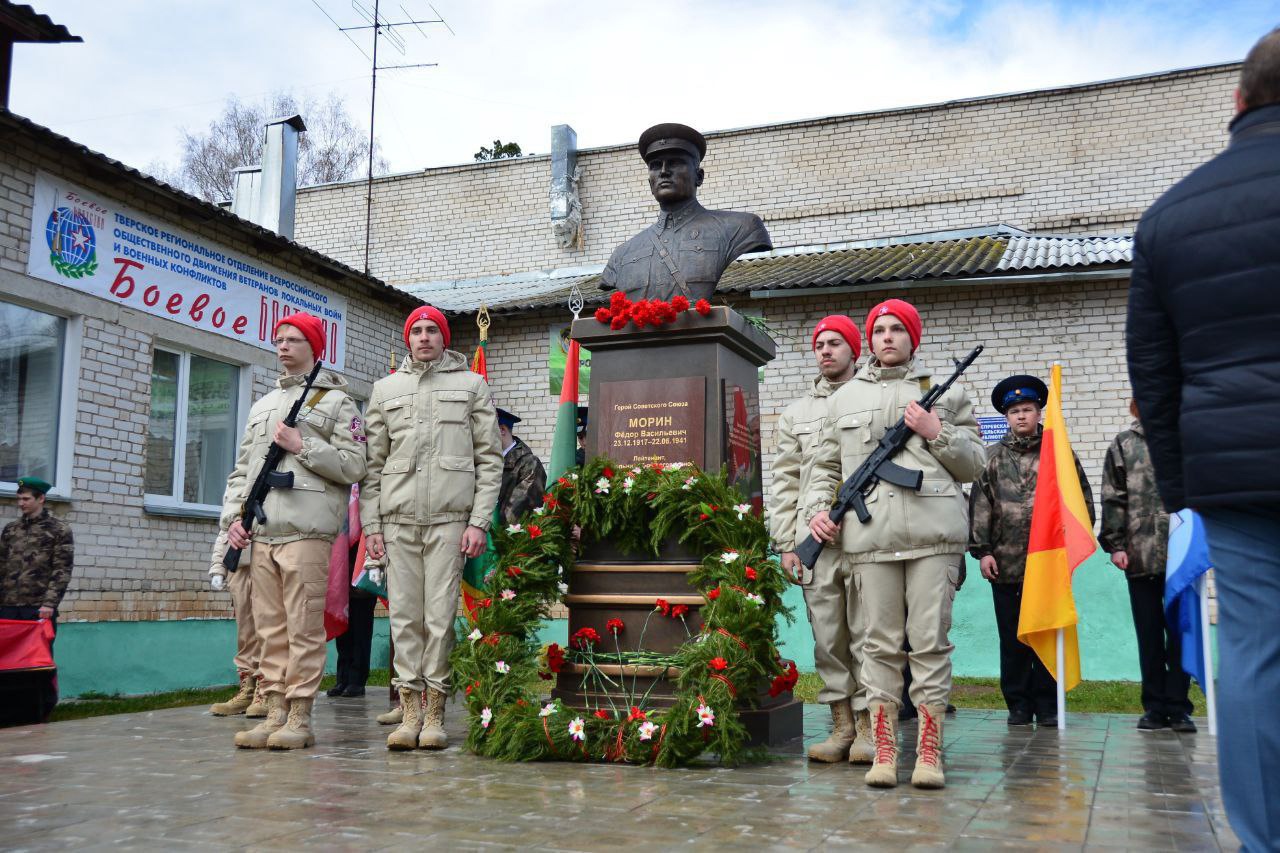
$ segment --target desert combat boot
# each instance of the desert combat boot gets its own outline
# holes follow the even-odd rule
[[[258,725],[251,729],[237,733],[235,737],[235,745],[240,748],[260,749],[266,748],[269,737],[285,725],[287,718],[283,693],[273,692],[266,694],[267,715]]]
[[[213,716],[229,716],[238,715],[245,712],[252,703],[256,684],[256,680],[252,674],[240,673],[239,690],[234,696],[225,701],[213,704],[209,710]]]
[[[807,752],[809,760],[829,763],[843,762],[847,759],[850,748],[855,739],[855,731],[853,714],[848,698],[831,703],[832,727],[830,736],[824,741],[811,745]]]
[[[848,759],[849,763],[857,765],[869,765],[873,763],[875,755],[875,748],[872,731],[870,712],[866,709],[854,712],[854,720],[855,736],[854,741],[849,750]]]
[[[418,739],[422,726],[422,702],[420,692],[402,687],[399,690],[402,720],[398,728],[389,735],[386,742],[387,748],[391,750],[412,750],[418,747]]]
[[[398,703],[395,707],[381,714],[377,715],[376,722],[380,725],[399,725],[403,719],[403,708]]]
[[[311,726],[313,697],[297,698],[289,700],[289,710],[286,724],[269,736],[267,743],[268,748],[276,750],[285,750],[306,748],[315,744],[315,738]]]
[[[446,748],[448,744],[447,735],[443,727],[446,694],[442,691],[434,688],[429,688],[427,698],[426,719],[417,743],[420,748],[433,750]]]
[[[265,695],[262,691],[260,679],[255,678],[255,684],[252,702],[245,711],[246,718],[262,718],[266,716],[267,712],[267,707]]]
[[[897,715],[898,709],[895,704],[876,702],[869,706],[873,742],[875,747],[875,751],[872,768],[865,775],[865,782],[872,787],[897,787]]]
[[[946,708],[944,704],[935,705],[921,704],[918,708],[919,716],[917,744],[917,757],[911,780],[913,787],[925,789],[940,789],[945,787],[945,777],[942,767],[943,762],[942,755],[943,722]]]

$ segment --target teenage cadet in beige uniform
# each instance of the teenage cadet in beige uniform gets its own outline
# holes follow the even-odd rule
[[[831,395],[854,376],[861,351],[861,336],[854,321],[845,315],[831,315],[818,322],[812,336],[812,346],[819,373],[802,397],[783,410],[775,429],[776,453],[772,467],[770,524],[774,547],[790,580],[801,583],[814,640],[815,664],[823,685],[817,700],[831,707],[832,729],[829,739],[811,746],[807,754],[812,761],[870,764],[874,755],[865,695],[858,684],[862,641],[857,592],[853,585],[852,567],[839,548],[825,548],[811,573],[804,569],[795,550],[797,542],[810,534],[799,507],[810,489],[812,466]]]
[[[451,337],[446,319],[436,308],[425,306],[414,311],[405,322],[404,335],[410,354],[396,373],[375,382],[368,406],[369,473],[361,489],[361,517],[371,557],[386,560],[395,674],[403,715],[402,723],[386,740],[389,749],[443,749],[447,744],[443,721],[464,558],[481,554],[501,485],[503,464],[495,411],[484,379],[469,369],[465,356],[447,349]],[[428,690],[424,723],[421,693]]]
[[[361,479],[366,471],[364,430],[355,403],[346,392],[347,382],[334,371],[321,370],[299,413],[296,428],[281,423],[304,389],[307,374],[325,352],[323,321],[308,314],[292,314],[277,323],[272,335],[284,375],[277,380],[278,387],[253,405],[225,495],[221,523],[231,547],[244,548],[250,541],[240,521],[242,506],[273,441],[286,451],[277,470],[293,474],[293,488],[271,490],[263,506],[267,521],[252,528],[253,551],[247,568],[242,561],[238,572],[251,571],[253,621],[261,642],[261,688],[267,704],[267,717],[255,728],[236,734],[237,747],[291,749],[312,746],[311,712],[314,695],[322,677],[326,651],[323,611],[331,548],[347,509],[351,485]]]
[[[261,653],[261,643],[253,621],[251,571],[247,568],[250,564],[251,551],[243,552],[241,564],[246,569],[229,575],[222,561],[228,548],[227,530],[219,530],[213,547],[209,572],[211,588],[215,591],[229,590],[232,598],[233,614],[236,625],[236,652],[233,659],[239,677],[239,690],[231,699],[213,704],[209,710],[213,716],[230,716],[242,714],[249,718],[260,718],[266,716],[266,705],[260,686],[259,669]]]
[[[970,401],[960,385],[953,385],[929,412],[916,402],[932,382],[930,370],[916,356],[922,325],[913,305],[893,298],[874,307],[867,318],[867,337],[873,357],[829,399],[829,416],[815,460],[808,506],[812,534],[829,543],[839,537],[847,560],[851,561],[866,628],[861,673],[871,718],[876,757],[865,779],[872,786],[891,787],[897,784],[897,714],[903,683],[904,654],[912,670],[911,698],[920,710],[917,758],[911,781],[916,787],[944,787],[941,750],[943,717],[951,686],[950,610],[968,536],[966,503],[960,484],[974,481],[986,459]],[[871,519],[864,525],[851,515],[837,528],[826,511],[841,482],[859,466],[900,416],[915,435],[893,461],[903,467],[923,471],[923,486],[917,492],[880,481],[866,498]],[[904,638],[912,651],[903,653]]]

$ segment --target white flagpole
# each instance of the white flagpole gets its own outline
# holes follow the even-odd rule
[[[1207,589],[1207,573],[1200,575],[1197,581],[1201,624],[1203,666],[1205,675],[1203,687],[1206,699],[1209,733],[1216,737],[1218,733],[1216,706],[1216,697],[1215,680],[1211,650],[1210,629]]]
[[[1057,676],[1056,681],[1057,703],[1057,711],[1058,717],[1057,726],[1060,731],[1065,730],[1066,726],[1065,692],[1063,681],[1065,674],[1064,629],[1058,628],[1055,633],[1056,659],[1056,666]]]

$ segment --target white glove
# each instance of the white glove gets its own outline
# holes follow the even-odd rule
[[[372,583],[378,586],[384,585],[385,579],[385,570],[378,566],[370,566],[368,569],[369,578]]]
[[[215,574],[210,576],[210,585],[213,591],[222,591],[225,587],[225,577],[220,574]]]

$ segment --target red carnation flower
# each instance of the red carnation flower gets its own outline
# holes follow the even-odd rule
[[[465,695],[470,696],[473,690],[473,684],[468,684],[465,689]]]
[[[647,719],[646,713],[636,706],[631,706],[627,721],[642,721]]]
[[[699,516],[699,520],[702,521],[708,520],[711,517],[705,513],[700,513]]]
[[[615,315],[609,325],[612,330],[620,330],[625,327],[628,318],[624,315]]]
[[[492,606],[492,598],[485,598],[476,603],[478,608],[488,608]]]
[[[607,631],[612,632],[615,636],[623,631],[625,628],[624,622],[619,618],[612,618],[607,621],[606,626]]]
[[[701,316],[708,316],[711,311],[711,306],[707,299],[700,299],[694,304],[694,308]]]
[[[630,301],[623,291],[616,291],[611,295],[609,308],[616,314],[620,309],[624,309],[631,305]]]
[[[683,604],[677,604],[672,607],[671,612],[671,618],[680,618],[688,613],[688,606]]]
[[[519,567],[513,566],[506,568],[507,575],[514,578],[522,574],[522,570]]]
[[[659,598],[655,600],[655,609],[660,610],[665,615],[670,616],[671,608],[668,602],[665,599]]]
[[[548,493],[544,495],[544,505],[549,508],[556,508],[559,504],[558,500],[552,494]]]
[[[584,627],[575,632],[571,640],[571,645],[584,650],[591,646],[600,642],[601,638],[599,634],[594,628],[588,627]]]
[[[538,674],[539,678],[543,680],[552,680],[553,676],[551,673],[539,671]]]
[[[610,467],[606,466],[602,472],[603,476],[611,479],[614,475],[614,471]]]
[[[722,657],[716,657],[711,659],[708,663],[709,668],[716,671],[722,671],[726,669],[729,663]]]
[[[558,644],[552,643],[547,648],[547,656],[548,668],[554,673],[559,673],[563,667],[565,659],[564,651]]]
[[[707,598],[712,601],[717,600],[721,593],[720,587],[716,587],[707,593]]]
[[[601,307],[594,312],[594,316],[597,321],[601,323],[608,323],[612,318],[612,313],[607,308]]]
[[[672,298],[671,303],[672,308],[677,312],[684,312],[688,310],[690,306],[689,300],[684,295],[677,295]]]
[[[719,508],[718,505],[709,505],[709,510],[712,512],[718,511]]]
[[[593,716],[600,719],[608,719],[609,717],[608,713],[602,709],[598,709],[593,712]]]
[[[751,581],[755,581],[757,578],[757,572],[753,567],[747,566],[745,570],[745,575],[747,580]]]
[[[530,538],[537,538],[542,535],[542,531],[540,527],[536,525],[530,524],[526,528]]]

